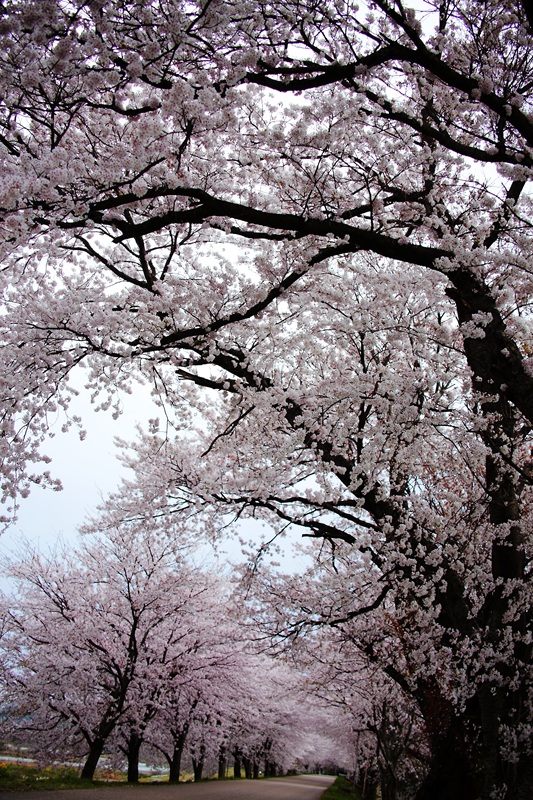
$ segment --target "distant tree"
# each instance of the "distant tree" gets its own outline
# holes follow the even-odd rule
[[[37,468],[51,415],[69,408],[69,375],[81,364],[87,368],[86,386],[101,407],[113,406],[138,377],[152,382],[164,409],[165,427],[157,436],[155,421],[137,449],[138,489],[131,489],[127,514],[194,518],[210,532],[248,514],[336,543],[350,543],[368,566],[367,592],[353,615],[385,603],[402,641],[402,660],[391,656],[387,673],[414,699],[430,733],[431,761],[416,800],[499,797],[514,800],[528,792],[531,782],[531,439],[533,408],[531,313],[532,24],[530,3],[510,0],[334,1],[236,2],[5,0],[0,21],[1,134],[0,245],[4,307],[1,317],[2,494],[9,507],[36,482],[53,483],[53,476]],[[436,702],[442,710],[440,729],[431,727]]]
[[[248,610],[254,622],[278,652],[287,653],[305,675],[305,688],[319,705],[331,708],[330,717],[336,719],[336,726],[330,722],[332,739],[337,739],[336,763],[352,771],[361,791],[365,785],[370,797],[379,786],[383,798],[390,800],[409,800],[425,775],[430,756],[431,732],[442,724],[442,708],[436,693],[432,728],[429,729],[407,684],[400,676],[414,667],[406,661],[414,652],[405,650],[401,631],[396,623],[393,606],[383,602],[363,614],[359,613],[368,585],[368,568],[353,553],[352,548],[340,544],[334,554],[317,558],[304,574],[283,576],[265,568],[256,572],[253,598],[248,597]],[[445,665],[436,661],[432,667],[442,678]]]
[[[146,727],[146,741],[164,756],[168,764],[170,782],[179,782],[183,757],[192,749],[197,763],[196,772],[200,780],[203,770],[206,750],[218,752],[227,722],[228,710],[236,703],[241,704],[242,673],[250,659],[244,655],[242,638],[237,624],[228,611],[227,588],[212,577],[203,576],[208,590],[203,594],[201,607],[197,608],[193,617],[194,627],[188,640],[188,651],[180,657],[172,656],[161,665],[159,678],[154,678],[161,688],[158,694],[158,712]],[[149,690],[154,688],[154,679],[144,682]],[[243,706],[242,714],[251,714],[249,707]]]
[[[212,702],[212,683],[218,681],[223,685],[222,671],[235,648],[235,644],[227,634],[230,624],[226,619],[226,594],[224,584],[208,571],[187,567],[183,564],[174,572],[174,584],[162,582],[161,608],[166,613],[157,630],[151,629],[151,642],[139,651],[135,676],[129,688],[128,706],[117,724],[115,738],[128,763],[128,782],[137,782],[139,777],[139,758],[141,747],[146,744],[153,746],[168,759],[171,782],[179,780],[181,757],[188,732],[200,699],[205,696],[205,702]],[[169,756],[169,732],[171,744]]]
[[[174,783],[179,782],[181,773],[183,755],[185,751],[189,730],[198,699],[196,693],[188,691],[187,685],[182,686],[180,682],[172,682],[167,691],[167,701],[162,717],[152,732],[150,742],[158,752],[164,756],[167,762],[169,770],[169,782]]]
[[[196,781],[202,779],[206,767],[216,762],[224,778],[231,741],[258,771],[272,772],[273,765],[291,766],[300,753],[302,733],[308,722],[305,712],[307,700],[298,687],[301,676],[252,651],[244,637],[248,631],[236,615],[225,582],[208,571],[188,565],[169,537],[158,538],[146,532],[139,538],[132,527],[124,525],[84,539],[78,548],[63,548],[46,557],[30,549],[9,568],[15,594],[5,602],[5,635],[0,642],[2,702],[2,715],[8,719],[7,731],[45,758],[72,756],[84,758],[82,777],[92,778],[102,753],[121,754],[127,762],[127,782],[138,782],[141,748],[161,753],[168,762],[170,783],[179,781],[183,755],[191,757]]]
[[[155,668],[173,669],[195,645],[198,613],[205,588],[202,578],[177,561],[171,543],[144,537],[141,541],[113,530],[105,537],[85,543],[77,550],[58,552],[48,558],[31,551],[12,567],[11,574],[16,581],[17,595],[11,610],[12,623],[18,628],[18,635],[12,644],[18,649],[11,673],[14,707],[20,728],[39,743],[41,750],[47,754],[64,751],[66,744],[85,756],[82,777],[92,778],[106,743],[120,721],[130,720],[128,748],[129,773],[132,779],[137,766],[140,745],[143,739],[143,725],[151,715],[150,703],[157,699],[151,691]]]
[[[292,768],[300,756],[306,731],[313,716],[308,697],[301,686],[302,677],[299,671],[282,667],[266,656],[254,654],[242,640],[242,626],[238,634],[224,615],[224,598],[218,598],[218,623],[210,629],[197,632],[197,646],[183,662],[183,667],[166,681],[160,712],[146,731],[146,741],[164,756],[169,766],[169,781],[178,783],[184,763],[192,765],[194,779],[198,781],[205,777],[205,770],[213,771],[213,764],[219,777],[224,779],[232,755],[246,770],[248,777],[258,777],[259,770],[272,773],[275,765],[283,769]],[[315,728],[319,737],[321,731]]]

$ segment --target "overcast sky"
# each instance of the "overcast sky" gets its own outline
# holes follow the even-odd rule
[[[42,451],[53,458],[49,468],[52,475],[59,478],[63,485],[63,491],[57,492],[35,486],[29,498],[21,501],[18,519],[0,539],[2,550],[11,549],[22,536],[45,548],[53,544],[61,534],[64,539],[75,541],[77,533],[77,528],[109,492],[116,488],[125,471],[117,458],[117,451],[114,445],[114,436],[130,439],[134,437],[136,423],[146,417],[146,409],[149,404],[147,392],[141,389],[136,397],[128,398],[125,414],[113,421],[111,412],[95,412],[86,394],[82,393],[72,401],[71,412],[81,416],[87,432],[86,440],[80,441],[78,432],[73,429],[64,434],[59,432],[42,446]]]
[[[22,540],[28,540],[41,550],[49,550],[61,537],[64,541],[75,543],[78,536],[78,529],[101,501],[116,488],[127,471],[117,458],[118,451],[114,444],[114,437],[129,440],[134,439],[138,422],[144,427],[148,418],[158,416],[158,411],[151,402],[147,387],[139,387],[132,395],[124,397],[124,413],[115,421],[111,412],[95,412],[85,391],[72,401],[71,413],[80,415],[88,435],[82,442],[75,428],[66,433],[60,433],[61,421],[57,424],[59,433],[43,445],[42,451],[53,459],[48,468],[53,476],[59,478],[64,486],[60,492],[35,487],[28,498],[20,501],[20,508],[17,521],[0,537],[0,559],[14,552]],[[272,553],[273,560],[281,562],[284,569],[301,570],[308,560],[295,554],[289,540],[284,542],[284,554]],[[242,561],[240,545],[232,540],[221,545],[220,560]],[[244,523],[248,538],[263,535],[265,530],[251,521]],[[209,562],[215,558],[210,550],[204,555]]]

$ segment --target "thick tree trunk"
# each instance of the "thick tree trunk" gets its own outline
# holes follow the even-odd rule
[[[235,749],[233,752],[234,764],[234,778],[241,779],[241,753],[239,749]]]
[[[533,758],[524,757],[516,764],[505,762],[501,756],[500,724],[506,721],[511,724],[513,720],[513,706],[521,705],[513,692],[504,685],[499,687],[488,682],[479,687],[477,693],[471,698],[463,715],[454,715],[449,707],[433,705],[433,721],[437,729],[428,731],[431,740],[432,754],[430,769],[416,795],[416,800],[488,800],[497,796],[499,800],[530,800],[533,781]],[[426,714],[431,707],[426,703]]]
[[[127,783],[138,783],[139,779],[139,760],[140,750],[142,743],[142,738],[135,733],[131,733],[128,740],[127,753],[127,760],[128,764],[127,775]]]
[[[90,750],[81,772],[80,777],[84,779],[92,780],[99,760],[101,756],[106,742],[115,727],[123,709],[127,691],[131,680],[133,665],[130,665],[127,676],[125,677],[118,690],[112,694],[112,701],[105,710],[97,727],[95,735],[90,744]]]
[[[265,764],[264,773],[265,777],[276,777],[276,772],[277,772],[275,763],[271,761],[267,758],[265,760]]]
[[[525,579],[525,557],[523,535],[520,527],[521,511],[521,478],[512,466],[517,416],[506,395],[498,392],[499,381],[494,381],[493,363],[496,356],[496,335],[504,325],[490,304],[481,289],[461,298],[453,290],[448,294],[456,300],[460,322],[469,322],[476,311],[488,311],[493,320],[484,329],[484,336],[465,340],[465,352],[474,376],[474,389],[485,396],[480,405],[487,424],[479,431],[487,448],[485,481],[493,539],[491,558],[492,577],[495,582],[474,622],[474,627],[497,654],[501,650],[501,659],[492,665],[492,674],[477,689],[465,714],[458,716],[449,709],[442,715],[432,714],[421,692],[419,698],[432,744],[432,760],[429,771],[415,800],[485,800],[497,796],[501,800],[518,800],[527,782],[528,765],[523,763],[513,765],[504,761],[501,752],[501,729],[504,724],[511,730],[515,729],[520,709],[526,700],[520,687],[511,687],[521,661],[525,675],[531,660],[531,651],[520,642],[527,622],[514,614],[513,605],[521,590],[521,584]],[[470,615],[456,601],[462,593],[461,588],[451,598],[449,581],[445,601],[441,605],[446,614],[443,627],[458,631],[466,639],[472,635]],[[516,640],[513,664],[509,664],[510,649],[506,637]],[[441,720],[442,731],[431,732],[431,716]]]
[[[89,752],[81,772],[80,776],[82,779],[93,780],[94,774],[103,751],[106,739],[103,737],[96,737],[91,744]]]
[[[171,758],[167,758],[169,765],[169,783],[179,783],[180,779],[182,756],[187,735],[187,731],[183,731],[177,736],[174,742],[174,746]]]
[[[431,751],[431,759],[428,772],[417,792],[415,800],[477,800],[477,788],[473,778],[471,761],[472,749],[465,724],[466,716],[473,716],[472,700],[464,715],[457,715],[452,702],[445,696],[436,682],[420,680],[417,685],[417,697],[424,720]]]
[[[252,777],[257,780],[259,777],[259,764],[256,759],[254,759],[252,765]]]
[[[242,759],[243,767],[244,765],[245,776],[248,780],[252,778],[252,763],[250,758],[246,756],[243,756]]]
[[[175,748],[171,759],[169,763],[169,783],[179,783],[180,779],[181,767],[182,749],[177,749]]]
[[[526,755],[520,759],[514,771],[515,777],[514,783],[516,800],[531,800],[532,789],[533,785],[533,755]]]
[[[376,800],[377,795],[378,785],[376,781],[371,777],[365,774],[361,788],[361,796],[362,800]]]
[[[397,780],[393,774],[388,770],[380,775],[380,782],[381,800],[397,800],[398,794]]]
[[[226,744],[220,744],[218,759],[218,779],[222,780],[226,777],[227,757],[227,749]]]
[[[200,747],[199,752],[198,758],[193,756],[192,759],[194,777],[194,781],[197,782],[202,780],[203,771],[205,762],[205,745],[202,743]]]
[[[479,796],[478,787],[472,773],[472,765],[464,742],[461,738],[460,733],[463,729],[460,723],[451,725],[433,750],[430,770],[416,794],[416,800],[477,800]]]

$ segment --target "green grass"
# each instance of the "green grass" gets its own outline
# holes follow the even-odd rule
[[[355,794],[353,783],[344,777],[338,776],[333,784],[327,788],[321,796],[320,800],[356,800],[360,797],[359,793]]]
[[[72,788],[90,788],[108,785],[103,781],[95,781],[81,780],[78,776],[78,770],[74,768],[62,767],[47,767],[42,769],[30,764],[4,762],[0,760],[0,799],[2,791],[53,790]]]

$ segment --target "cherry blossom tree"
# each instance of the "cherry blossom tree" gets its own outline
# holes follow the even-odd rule
[[[345,762],[365,798],[374,798],[379,785],[381,797],[391,800],[412,797],[426,770],[430,751],[430,733],[405,680],[400,680],[399,673],[408,671],[401,662],[403,646],[392,608],[383,603],[363,615],[356,613],[365,594],[360,565],[354,569],[351,548],[342,553],[340,548],[333,559],[319,557],[307,572],[299,576],[274,574],[263,568],[254,578],[255,597],[247,603],[254,622],[271,641],[276,650],[288,651],[305,675],[306,688],[316,700],[337,712],[337,752],[346,751]],[[439,726],[439,709],[436,705],[432,726]]]
[[[10,573],[15,583],[15,596],[5,601],[0,685],[6,693],[2,705],[11,735],[28,743],[42,759],[69,755],[85,759],[81,775],[92,779],[102,753],[126,758],[128,783],[138,782],[141,748],[158,752],[168,760],[170,783],[179,781],[183,754],[191,758],[196,781],[218,760],[219,776],[224,778],[230,749],[238,748],[255,772],[273,773],[274,764],[286,770],[299,756],[303,731],[310,718],[299,674],[251,651],[242,633],[248,633],[232,607],[227,584],[205,570],[186,563],[170,537],[135,536],[134,525],[123,530],[112,529],[84,541],[78,549],[63,549],[47,557],[31,550],[12,564]]]
[[[243,675],[250,668],[238,624],[229,612],[227,591],[212,577],[204,576],[203,580],[208,588],[202,595],[202,604],[195,609],[192,645],[185,654],[178,656],[169,648],[158,677],[151,672],[140,682],[151,695],[159,687],[156,713],[150,715],[149,719],[145,718],[144,733],[147,742],[166,759],[169,769],[169,782],[179,782],[183,757],[191,747],[195,754],[205,756],[197,759],[196,779],[201,779],[207,746],[210,751],[218,751],[225,738],[228,713],[242,691]],[[140,708],[150,710],[150,705],[141,704]],[[242,713],[252,713],[248,709]]]
[[[318,755],[327,743],[327,729],[324,709],[320,715],[313,707],[314,699],[307,693],[300,670],[273,662],[272,658],[251,651],[246,641],[242,641],[242,621],[237,633],[234,620],[228,613],[226,620],[198,636],[199,646],[183,663],[180,673],[167,679],[160,712],[146,729],[146,741],[167,760],[169,771],[169,782],[178,782],[183,766],[191,765],[196,782],[216,771],[221,779],[225,777],[232,757],[235,765],[234,777],[242,777],[241,766],[248,778],[258,778],[259,772],[268,775],[294,768],[308,745],[308,732],[311,727],[316,734],[314,745]],[[223,607],[219,604],[219,615],[224,615]]]
[[[157,675],[183,669],[188,653],[197,649],[198,621],[205,593],[212,589],[209,580],[176,561],[175,549],[169,540],[158,541],[146,535],[141,540],[115,532],[86,543],[77,551],[63,551],[47,558],[33,551],[12,566],[11,574],[17,582],[18,598],[12,603],[11,618],[19,633],[14,642],[18,655],[9,674],[13,697],[18,699],[19,728],[39,738],[41,750],[49,756],[56,750],[63,751],[67,745],[86,758],[81,775],[92,778],[105,745],[119,722],[128,723],[128,759],[131,778],[136,769],[144,728],[153,715],[159,693],[165,689]]]
[[[517,798],[529,785],[531,766],[531,438],[533,379],[530,316],[532,17],[528,3],[505,0],[374,0],[370,2],[144,2],[9,1],[4,4],[0,24],[2,185],[0,189],[3,308],[1,323],[3,495],[8,508],[36,482],[54,484],[54,476],[39,467],[51,415],[65,414],[65,426],[81,423],[68,415],[71,373],[85,366],[87,389],[102,408],[116,406],[118,389],[131,390],[136,379],[152,382],[165,426],[152,421],[131,460],[138,477],[122,507],[131,520],[176,518],[214,534],[230,517],[250,515],[337,544],[350,544],[368,577],[357,585],[347,612],[352,619],[379,609],[389,615],[398,646],[385,669],[418,706],[430,737],[431,763],[416,798],[488,797]],[[326,591],[322,613],[333,607]]]

